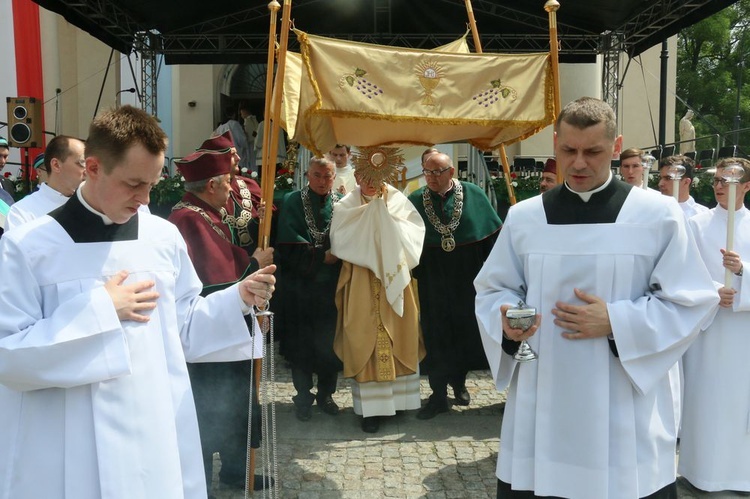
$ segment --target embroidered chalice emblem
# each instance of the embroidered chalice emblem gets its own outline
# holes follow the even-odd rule
[[[434,90],[440,82],[440,81],[443,76],[443,69],[434,61],[423,61],[416,66],[416,71],[419,81],[425,92],[421,104],[429,106],[434,106],[435,102],[432,96]]]

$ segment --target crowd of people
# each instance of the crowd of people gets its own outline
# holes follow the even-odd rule
[[[176,164],[185,181],[185,194],[166,221],[148,213],[149,191],[161,176],[167,137],[152,117],[127,105],[101,114],[92,122],[86,142],[65,135],[53,138],[38,163],[48,176],[38,191],[7,207],[0,249],[0,403],[7,417],[0,438],[0,497],[203,497],[210,493],[214,452],[221,456],[220,482],[256,490],[275,485],[269,476],[246,477],[248,447],[257,448],[264,437],[252,371],[266,340],[255,314],[273,303],[282,354],[291,366],[296,419],[310,425],[313,404],[329,417],[341,412],[333,397],[342,377],[349,379],[354,411],[364,432],[378,433],[383,418],[413,410],[417,419],[428,420],[473,400],[465,382],[469,371],[490,369],[498,390],[507,390],[496,475],[498,497],[676,498],[676,446],[680,436],[679,472],[698,489],[750,491],[749,377],[742,363],[750,310],[743,256],[750,253],[750,215],[742,202],[750,188],[750,162],[736,157],[717,163],[713,189],[719,206],[709,211],[688,195],[695,166],[687,156],[664,157],[659,165],[659,191],[643,188],[643,150],[623,149],[612,109],[599,99],[581,98],[563,107],[555,125],[554,158],[545,163],[539,195],[514,205],[503,223],[480,187],[457,179],[452,157],[430,147],[420,158],[425,185],[407,196],[389,183],[397,166],[338,144],[325,156],[311,159],[306,169],[307,185],[286,195],[279,207],[265,205],[258,182],[242,173],[258,167],[251,144],[259,123],[243,108],[244,128],[235,117]],[[538,311],[530,328],[516,328],[505,314],[519,303]],[[259,221],[273,215],[276,227],[272,246],[259,245]],[[743,170],[730,208],[726,172],[734,164]],[[538,356],[525,362],[514,357],[524,340]],[[676,194],[670,170],[677,163],[685,169]],[[726,248],[729,211],[735,219],[733,248]],[[419,377],[426,375],[431,393],[422,401]],[[610,161],[619,156],[621,181],[614,176]]]

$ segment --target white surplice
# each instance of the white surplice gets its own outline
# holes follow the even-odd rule
[[[28,195],[12,205],[7,217],[4,228],[6,232],[17,226],[40,217],[63,205],[70,198],[52,188],[46,183],[41,183],[38,190]]]
[[[588,499],[643,498],[675,481],[675,447],[678,416],[674,404],[680,393],[676,363],[710,315],[718,301],[700,257],[677,204],[639,189],[631,189],[614,223],[562,225],[547,224],[541,195],[513,206],[490,256],[475,281],[477,316],[485,349],[499,391],[510,385],[502,426],[497,476],[517,490],[534,490],[536,494]],[[607,338],[566,340],[551,313],[557,301],[583,305],[574,295],[574,287],[605,300],[619,356],[613,356]],[[514,305],[522,299],[542,315],[540,330],[528,340],[539,359],[521,365],[501,349],[502,338],[500,305]]]
[[[735,213],[734,249],[743,261],[743,277],[733,276],[731,287],[737,291],[732,309],[720,308],[709,328],[693,343],[684,356],[685,388],[685,405],[680,447],[679,472],[695,486],[706,491],[734,490],[739,491],[750,491],[750,367],[747,362],[750,349],[750,253],[750,212],[744,207]],[[727,211],[718,206],[709,212],[696,215],[689,222],[698,243],[700,252],[717,288],[724,286],[724,269],[720,250],[726,247]]]
[[[688,219],[697,214],[702,213],[709,211],[707,207],[697,203],[692,196],[688,196],[687,200],[678,204],[682,210],[687,220]]]
[[[356,189],[357,183],[354,174],[354,169],[349,163],[346,166],[341,168],[337,167],[335,169],[336,176],[334,180],[333,190],[340,192],[341,187],[344,187],[343,193],[348,193]]]
[[[201,299],[202,286],[189,259],[185,243],[173,225],[155,216],[139,214],[138,240],[76,244],[57,222],[47,215],[12,230],[0,239],[0,404],[3,420],[0,430],[0,498],[88,499],[135,498],[183,499],[207,497],[197,420],[185,362],[246,360],[252,356],[252,346],[242,313],[243,305],[236,285]],[[120,322],[103,284],[122,269],[130,273],[125,284],[152,279],[160,296],[148,323]]]

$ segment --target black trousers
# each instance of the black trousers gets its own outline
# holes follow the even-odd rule
[[[252,400],[252,412],[251,447],[256,448],[260,446],[262,428],[261,423],[261,410],[251,377],[251,360],[237,362],[205,363],[187,364],[190,376],[196,407],[207,485],[210,489],[212,475],[213,453],[219,451],[222,463],[219,480],[226,482],[232,482],[244,479],[246,470],[249,401]]]
[[[563,499],[556,496],[537,496],[531,491],[525,491],[511,490],[511,484],[506,483],[498,479],[497,494],[497,499],[531,499],[539,497],[543,497],[551,499]],[[677,491],[676,482],[668,485],[652,494],[649,495],[641,499],[677,499]]]
[[[463,371],[462,373],[449,376],[444,375],[430,374],[428,376],[429,384],[435,398],[447,399],[447,388],[448,384],[455,388],[460,388],[464,387],[468,371]]]
[[[294,387],[297,393],[293,398],[295,404],[301,406],[311,406],[315,400],[320,400],[335,393],[337,384],[338,371],[318,372],[317,392],[317,396],[313,395],[310,391],[313,387],[313,371],[293,366],[292,367],[292,379]]]

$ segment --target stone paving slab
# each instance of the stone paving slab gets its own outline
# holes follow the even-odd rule
[[[506,396],[496,391],[489,371],[471,372],[466,384],[473,400],[469,407],[452,406],[450,411],[427,421],[416,420],[416,411],[408,411],[383,419],[378,434],[367,434],[360,430],[360,417],[353,413],[349,381],[340,379],[334,399],[342,411],[336,416],[326,415],[313,405],[313,419],[303,423],[296,419],[291,398],[294,392],[288,367],[281,358],[277,358],[275,387],[277,442],[278,483],[277,496],[282,498],[321,499],[423,498],[430,499],[494,498],[496,494],[495,470],[501,420]],[[683,499],[726,499],[750,496],[739,493],[706,494],[696,490],[681,477],[678,481],[678,498]],[[217,499],[241,499],[245,492],[218,484],[217,475],[220,463],[217,457],[214,469],[213,496]],[[421,384],[423,404],[431,391],[424,375]],[[262,473],[260,456],[257,473]],[[254,497],[264,497],[260,491]]]

